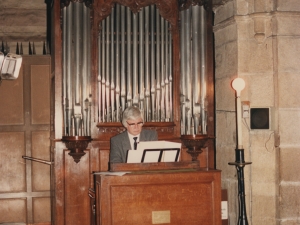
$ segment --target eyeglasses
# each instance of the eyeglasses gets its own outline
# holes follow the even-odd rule
[[[128,123],[127,121],[125,122],[129,125],[128,126],[132,127],[137,126],[142,126],[143,124],[143,122],[142,121],[137,123]]]

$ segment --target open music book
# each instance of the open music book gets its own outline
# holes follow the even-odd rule
[[[137,150],[128,150],[127,157],[127,163],[141,163],[145,162],[149,163],[154,162],[174,162],[178,161],[180,157],[181,143],[172,142],[166,141],[149,141],[147,142],[140,142],[137,146]]]

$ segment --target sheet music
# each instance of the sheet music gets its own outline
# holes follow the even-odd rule
[[[139,142],[138,147],[137,145],[137,150],[128,150],[127,157],[127,163],[141,163],[141,162],[145,149],[149,151],[146,152],[145,153],[143,162],[158,162],[159,154],[160,156],[160,151],[164,149],[168,149],[165,151],[163,151],[163,156],[162,154],[161,162],[174,162],[176,158],[177,154],[177,150],[175,149],[179,149],[179,153],[181,148],[181,143],[172,142],[166,141],[149,141],[147,142]],[[174,149],[175,150],[171,150],[169,149]],[[155,151],[151,151],[150,150],[154,150]]]

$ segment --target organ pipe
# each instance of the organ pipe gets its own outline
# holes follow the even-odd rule
[[[207,46],[206,37],[206,13],[203,6],[196,5],[194,6],[190,6],[188,9],[181,11],[180,16],[182,26],[180,31],[181,43],[180,49],[181,53],[181,64],[180,91],[181,111],[182,115],[181,120],[181,134],[207,134],[206,127],[207,122],[206,107],[207,72],[206,67],[206,44]]]
[[[110,44],[114,44],[116,48],[105,46],[106,50],[100,47],[104,44],[99,44],[99,51],[107,51],[106,59],[111,53],[111,59],[100,63],[99,67],[106,67],[106,82],[111,84],[110,89],[105,94],[111,91],[110,100],[107,96],[105,101],[110,101],[100,113],[110,112],[103,122],[115,121],[113,116],[121,112],[112,112],[118,110],[122,111],[127,107],[133,105],[140,107],[144,114],[145,121],[154,121],[159,122],[172,121],[173,80],[172,51],[172,36],[169,22],[162,18],[157,8],[153,5],[148,6],[141,10],[137,13],[133,13],[128,7],[120,6],[116,4],[114,8],[120,7],[120,12],[113,9],[111,15],[103,20],[106,21],[106,30],[103,26],[99,32],[100,34],[106,33],[106,38],[111,33],[111,39]],[[182,26],[180,35],[181,41],[181,76],[180,80],[181,108],[181,134],[198,134],[205,131],[206,121],[205,113],[206,85],[206,51],[205,47],[206,43],[205,34],[205,11],[202,6],[195,5],[181,12],[180,17]],[[120,83],[120,90],[114,89],[114,84]],[[114,17],[118,22],[107,22]],[[107,70],[108,64],[111,65],[111,71]],[[121,120],[117,116],[116,121]],[[113,61],[117,65],[113,66]]]
[[[120,114],[127,106],[136,105],[142,109],[145,121],[166,122],[173,120],[172,108],[173,102],[173,85],[172,36],[170,23],[161,16],[158,8],[153,5],[148,6],[138,12],[133,13],[128,7],[116,4],[112,10],[110,15],[100,22],[99,26],[98,45],[97,110],[99,122],[113,122],[121,120]],[[62,11],[63,44],[62,48],[63,56],[63,86],[62,90],[63,98],[63,135],[90,135],[91,125],[91,82],[90,9],[80,2],[71,2]],[[181,134],[206,134],[207,117],[206,112],[207,79],[206,58],[206,12],[203,6],[196,5],[180,12],[181,27],[180,32],[180,66]]]
[[[105,52],[105,56],[101,55],[98,63],[99,71],[105,70],[105,88],[107,89],[104,94],[102,84],[98,89],[103,91],[97,91],[101,96],[98,97],[99,101],[104,101],[103,95],[105,95],[105,105],[98,103],[99,108],[98,112],[101,116],[106,113],[107,117],[98,121],[107,122],[120,121],[120,117],[114,116],[119,114],[117,110],[122,110],[131,105],[135,105],[141,108],[144,114],[145,121],[170,121],[171,98],[170,95],[172,87],[169,81],[170,73],[171,69],[167,62],[171,62],[171,42],[171,35],[169,22],[165,21],[160,15],[158,10],[153,5],[146,7],[136,14],[132,12],[129,8],[116,4],[112,10],[110,16],[106,18],[101,22],[102,26],[99,27],[99,36],[106,37],[106,44],[103,46],[103,38],[99,38],[98,51]],[[107,43],[114,44],[114,48]],[[108,91],[108,84],[111,85]],[[110,100],[107,94],[110,93]],[[110,71],[108,68],[110,64]],[[118,88],[118,82],[120,87]]]
[[[81,136],[90,135],[91,123],[91,95],[90,78],[91,74],[90,39],[90,9],[83,4],[78,2],[71,2],[68,6],[63,8],[62,26],[63,34],[63,47],[62,45],[63,59],[62,63],[63,65],[63,94],[63,105],[64,125],[63,136]]]

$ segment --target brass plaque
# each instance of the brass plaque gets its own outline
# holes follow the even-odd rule
[[[152,211],[152,224],[163,224],[170,223],[170,211],[168,210],[166,211]]]

